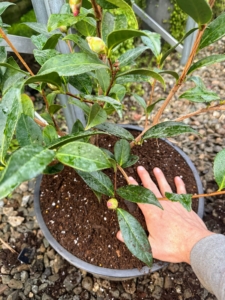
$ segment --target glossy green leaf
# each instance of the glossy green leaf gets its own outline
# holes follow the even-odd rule
[[[121,126],[117,124],[113,123],[104,123],[95,127],[98,129],[107,132],[108,134],[112,134],[123,139],[130,140],[134,140],[134,138],[132,134],[127,130]]]
[[[93,136],[91,135],[103,134],[103,132],[97,131],[83,131],[85,132],[80,132],[76,134],[71,134],[61,137],[56,140],[52,141],[48,146],[49,149],[55,149],[69,143],[76,141],[81,140],[88,137]]]
[[[49,165],[44,169],[42,173],[44,174],[51,175],[57,174],[61,172],[64,168],[64,165],[60,163],[56,163],[58,164]]]
[[[140,82],[149,82],[150,80],[149,76],[137,74],[133,74],[135,75],[126,75],[119,77],[116,79],[116,83],[121,84],[125,84],[131,82],[135,82],[133,83]]]
[[[162,208],[161,204],[160,203],[156,197],[153,192],[152,192],[148,189],[144,187],[136,185],[128,185],[117,189],[117,191],[116,191],[121,198],[122,196],[122,198],[135,203],[141,203],[150,204],[160,207],[158,208]]]
[[[132,70],[131,70],[121,73],[118,74],[117,77],[118,78],[129,75],[136,75],[147,76],[155,79],[160,82],[164,87],[165,85],[165,84],[164,80],[161,75],[156,72],[148,70],[149,69],[134,69]]]
[[[126,163],[122,165],[122,168],[127,168],[137,163],[139,159],[139,157],[135,155],[132,155],[132,153]]]
[[[31,40],[33,44],[34,44],[37,49],[42,50],[44,46],[48,39],[48,36],[45,34],[38,34],[40,35],[35,35],[31,36]]]
[[[55,32],[52,33],[48,32],[47,27],[45,24],[34,22],[25,22],[21,24],[23,24],[28,26],[28,27],[41,34],[48,35],[54,34]]]
[[[18,186],[23,182],[35,177],[41,173],[49,163],[53,160],[54,156],[54,151],[48,150],[36,145],[30,145],[22,148],[18,150],[12,155],[7,164],[7,165],[2,174],[0,184],[0,197],[1,199],[5,197],[10,193]]]
[[[49,106],[54,104],[55,102],[55,100],[57,96],[59,93],[58,89],[57,91],[54,91],[50,93],[46,96]]]
[[[214,175],[215,179],[220,191],[224,189],[225,187],[225,153],[225,149],[224,149],[218,153],[215,158],[214,163]]]
[[[71,14],[51,14],[49,17],[47,27],[48,31],[52,31],[59,28],[59,27],[63,26],[70,27],[78,22],[83,19],[83,16],[79,16],[79,15],[75,17],[73,14],[69,13]]]
[[[180,134],[189,133],[193,133],[198,134],[197,131],[196,131],[189,126],[184,123],[180,122],[171,121],[167,121],[158,124],[152,127],[148,130],[145,133],[142,137],[143,140],[151,138],[165,138],[175,136]]]
[[[70,133],[75,135],[81,133],[79,132],[84,132],[84,126],[80,120],[78,119],[77,119],[74,124],[71,131],[72,132]]]
[[[97,96],[87,95],[85,97],[86,100],[95,101],[101,101],[107,103],[111,105],[116,109],[114,110],[118,110],[122,109],[122,106],[120,102],[110,97],[99,95],[101,96]]]
[[[0,46],[0,63],[6,63],[7,61],[7,54],[6,47],[2,46]],[[5,71],[5,68],[4,67],[0,67],[0,81],[1,83],[1,78]]]
[[[85,172],[78,170],[75,171],[79,174],[79,175],[90,188],[102,194],[109,196],[114,196],[114,188],[112,183],[109,177],[102,172],[101,171],[88,173],[89,172]]]
[[[122,85],[118,84],[114,84],[114,85],[110,90],[109,96],[121,102],[122,102],[126,93],[127,92],[125,87]]]
[[[176,0],[177,3],[180,8],[187,14],[194,19],[197,24],[200,25],[206,24],[211,20],[212,16],[212,12],[207,0],[189,0],[188,2],[184,0]]]
[[[105,9],[113,9],[117,8],[117,6],[111,3],[106,0],[96,0],[96,3],[100,6]]]
[[[36,61],[42,66],[45,62],[51,58],[56,56],[59,55],[61,55],[59,54],[61,53],[56,50],[52,49],[42,50],[34,49],[34,56]]]
[[[147,109],[147,105],[145,100],[140,96],[136,94],[133,94],[134,99],[136,100],[141,107],[145,110]]]
[[[147,34],[147,36],[143,36],[141,37],[142,41],[153,53],[155,57],[158,57],[160,55],[161,51],[161,36],[157,33],[146,30],[143,31]]]
[[[120,229],[125,243],[130,252],[140,260],[144,262],[148,267],[151,267],[153,262],[153,258],[151,252],[151,248],[146,234],[144,230],[136,219],[126,211],[122,209],[118,208],[117,209],[117,213]]]
[[[75,105],[82,109],[85,114],[88,115],[90,112],[90,107],[86,104],[85,103],[80,101],[80,100],[73,98],[69,98],[68,104],[69,103]]]
[[[197,86],[191,89],[190,89],[179,96],[179,98],[184,98],[189,100],[190,101],[195,102],[206,103],[211,102],[217,100],[221,99],[220,98],[216,93],[212,91],[207,89],[204,84],[201,78],[197,76],[193,76],[187,79],[193,81],[196,85]]]
[[[50,115],[52,115],[59,111],[59,110],[63,108],[63,106],[56,104],[51,105],[49,107],[49,111]]]
[[[48,146],[57,140],[58,140],[58,135],[56,130],[54,126],[50,125],[45,126],[42,132],[44,142],[46,146]]]
[[[135,64],[135,59],[139,57],[144,51],[148,49],[148,47],[144,46],[139,46],[135,48],[127,51],[118,58],[119,63],[119,67],[121,68],[125,66],[132,65],[130,64]]]
[[[63,163],[76,169],[81,170],[85,172],[93,172],[111,167],[110,163],[103,152],[97,147],[91,144],[79,142],[72,142],[61,147],[57,152],[56,156],[59,161]]]
[[[4,164],[4,159],[15,131],[17,124],[19,118],[22,111],[22,108],[20,100],[20,90],[19,90],[15,88],[11,88],[3,97],[1,101],[0,102],[0,121],[1,119],[0,126],[0,162]]]
[[[96,72],[95,72],[97,80],[104,94],[106,94],[106,90],[107,91],[110,84],[110,76],[107,70],[106,69],[102,69],[100,70],[96,70]]]
[[[165,194],[166,198],[168,198],[170,201],[175,202],[179,202],[186,210],[190,212],[192,209],[192,195],[190,194],[178,194],[166,192]]]
[[[18,121],[16,129],[16,138],[18,141],[20,146],[22,147],[24,146],[33,144],[40,145],[42,144],[42,132],[40,128],[35,122],[32,118],[22,113]]]
[[[59,73],[53,72],[49,74],[40,75],[36,75],[31,77],[25,81],[25,84],[27,84],[41,82],[48,83],[52,84],[56,86],[60,89],[61,87],[61,83],[62,83],[61,79],[58,74]]]
[[[117,163],[121,166],[127,162],[130,156],[130,152],[131,150],[130,145],[128,141],[124,139],[121,139],[115,143],[114,150],[114,155]]]
[[[43,47],[43,50],[52,49],[54,49],[56,46],[59,40],[62,35],[63,34],[60,33],[52,35],[49,39],[48,37],[48,40],[46,42]]]
[[[107,42],[107,38],[110,33],[114,30],[115,30],[115,21],[114,16],[110,13],[106,11],[107,12],[104,12],[102,21],[101,26],[101,30],[102,38],[105,43]]]
[[[183,42],[187,37],[195,32],[198,28],[191,28],[193,29],[189,30],[179,42],[168,50],[162,57],[160,61],[160,65],[162,65],[165,60],[170,54],[171,53],[175,50],[177,46]]]
[[[225,25],[224,27],[225,19],[225,13],[223,13],[215,19],[209,24],[208,25],[203,34],[200,44],[199,49],[202,49],[206,47],[220,39],[225,35]]]
[[[109,52],[121,43],[131,38],[144,36],[148,35],[142,31],[129,29],[122,29],[120,30],[114,31],[109,34],[107,40],[107,45],[109,49]]]
[[[118,15],[114,16],[115,18],[115,30],[127,29],[128,27],[128,21],[126,15],[120,14],[122,15]]]
[[[153,110],[154,109],[156,104],[160,102],[165,100],[165,98],[161,98],[157,100],[152,104],[147,107],[147,113],[150,114]]]
[[[23,114],[24,114],[32,118],[34,118],[34,106],[32,101],[29,96],[25,94],[21,94],[21,98],[22,110]]]
[[[0,15],[2,15],[7,8],[12,5],[16,5],[15,4],[10,2],[4,1],[1,3],[0,4]]]
[[[82,34],[82,35],[86,37],[89,36],[95,36],[96,34],[96,23],[95,19],[94,19],[90,17],[85,17],[85,18],[77,23],[76,24],[75,26],[77,31]]]
[[[132,8],[127,2],[128,1],[120,0],[108,0],[106,1],[120,8],[123,13],[129,21],[130,22],[130,26],[135,29],[138,29],[138,24],[137,19],[134,12]]]
[[[188,74],[189,74],[196,70],[197,69],[202,68],[200,67],[208,66],[215,63],[225,61],[225,55],[223,54],[219,54],[221,55],[212,55],[204,58],[193,64],[190,68],[188,72]]]
[[[19,66],[13,58],[14,57],[10,57],[7,61],[7,64],[1,63],[2,67],[3,66],[5,65],[7,68],[3,76],[1,82],[3,96],[10,88],[14,87],[15,88],[19,86],[17,85],[21,85],[23,80],[27,74],[26,72],[20,70]]]
[[[97,103],[96,103],[92,105],[89,116],[88,117],[88,121],[85,130],[89,129],[95,126],[105,122],[107,119],[107,115],[103,108]]]
[[[65,39],[62,40],[69,40],[74,42],[82,51],[83,52],[87,54],[91,55],[95,57],[97,57],[96,53],[93,52],[90,48],[86,40],[81,37],[77,34],[70,34],[63,38]]]
[[[38,73],[38,75],[43,75],[48,74],[53,72],[57,72],[60,76],[72,76],[89,72],[89,71],[108,68],[107,66],[100,61],[97,57],[95,58],[91,57],[86,54],[82,53],[72,53],[70,54],[64,54],[58,55],[55,57],[50,58],[49,60],[45,62]]]
[[[177,80],[179,79],[179,74],[177,72],[169,70],[163,70],[155,69],[153,70],[160,74],[168,74],[172,76]]]
[[[69,77],[69,83],[79,91],[82,93],[87,94],[91,94],[92,92],[92,81],[89,75],[87,74],[79,74],[81,75],[77,75]],[[100,70],[103,71],[103,70],[104,69]]]
[[[50,125],[54,126],[54,123],[51,116],[48,112],[45,112],[40,114],[43,119]]]

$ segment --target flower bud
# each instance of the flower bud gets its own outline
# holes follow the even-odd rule
[[[107,50],[107,48],[103,40],[97,37],[86,37],[86,39],[88,42],[88,44],[91,50],[96,53],[99,54],[106,54]]]
[[[63,33],[67,33],[67,26],[63,26],[63,25],[59,27],[59,30]]]
[[[50,89],[54,91],[58,90],[58,87],[52,84],[48,83],[47,84],[47,85]]]
[[[74,15],[74,16],[78,16],[80,11],[80,9],[82,5],[82,0],[69,0],[69,4],[72,11]]]
[[[108,209],[117,209],[118,205],[118,203],[117,199],[113,198],[112,198],[107,201],[107,205]]]

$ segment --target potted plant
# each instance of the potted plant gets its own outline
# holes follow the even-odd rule
[[[87,212],[86,199],[82,194],[85,189],[91,191],[91,197],[99,206],[104,206],[106,215],[110,210],[110,218],[117,216],[125,243],[131,253],[146,265],[142,270],[126,270],[122,273],[116,270],[85,262],[81,265],[81,260],[69,254],[70,262],[95,274],[112,278],[110,274],[121,279],[141,275],[152,267],[153,261],[150,245],[144,229],[132,215],[132,203],[147,203],[161,207],[159,201],[151,191],[141,186],[130,185],[126,169],[141,161],[136,153],[147,146],[147,156],[158,156],[162,161],[161,143],[166,147],[167,143],[157,139],[167,138],[186,133],[199,134],[182,120],[201,113],[225,109],[224,102],[213,92],[205,87],[200,77],[191,75],[196,69],[225,59],[225,55],[216,55],[194,62],[195,55],[198,51],[221,38],[225,35],[225,29],[222,25],[225,15],[220,16],[211,23],[213,0],[190,0],[187,5],[186,0],[177,0],[178,5],[197,22],[198,27],[187,33],[180,43],[193,31],[198,30],[197,36],[192,52],[181,74],[163,68],[165,60],[175,47],[162,54],[160,44],[160,36],[154,32],[138,30],[138,24],[130,2],[122,0],[93,0],[84,3],[80,0],[71,0],[63,6],[60,13],[51,15],[47,27],[34,23],[26,23],[40,34],[31,38],[37,48],[33,53],[40,66],[39,72],[35,75],[26,64],[9,40],[2,24],[0,30],[1,37],[7,42],[24,65],[27,71],[21,70],[13,58],[7,56],[4,48],[0,47],[1,87],[2,98],[0,102],[0,198],[6,197],[21,183],[43,173],[52,175],[53,183],[63,195],[63,205],[56,192],[51,191],[51,202],[42,194],[49,188],[43,187],[37,198],[42,197],[42,214],[47,218],[52,205],[55,210],[55,219],[47,219],[48,226],[64,215],[64,205],[71,209],[64,224],[71,228],[70,220],[80,213],[82,220]],[[126,93],[125,83],[144,81],[151,83],[151,92],[147,104],[143,98],[135,94],[134,97],[143,109],[146,121],[142,131],[134,135],[117,124],[107,121],[109,117],[116,113],[121,117],[123,110],[123,99]],[[195,87],[183,93],[178,97],[203,104],[203,108],[171,121],[160,121],[163,112],[178,90],[188,80],[194,81]],[[66,134],[60,130],[56,113],[62,108],[57,101],[57,94],[69,95],[68,101],[82,109],[86,119],[86,124],[76,121],[70,133]],[[75,189],[73,195],[79,194],[80,180],[84,185],[81,190],[83,204],[76,213],[66,201],[71,199],[71,192],[64,193],[66,184],[59,175],[66,169]],[[224,193],[225,166],[223,162],[225,158],[225,149],[215,157],[214,170],[215,178],[219,188],[213,195]],[[166,99],[154,99],[154,90],[157,82],[165,86],[163,76],[166,72],[177,79]],[[45,109],[40,118],[35,112],[32,101],[23,91],[26,84],[42,93]],[[147,49],[151,50],[156,60],[155,69],[140,69],[133,67],[136,58]],[[165,201],[178,201],[190,211],[192,199],[202,197],[202,195],[166,193]],[[112,55],[121,43],[132,38],[142,38],[142,44],[117,58]],[[60,39],[68,44],[71,54],[61,54],[54,48]],[[43,215],[38,218],[49,241],[53,244],[53,238],[43,221]],[[109,138],[114,138],[114,147],[102,147],[102,141]],[[55,248],[63,257],[68,252],[57,241]],[[64,228],[60,225],[58,229],[60,242],[66,241]],[[79,90],[80,94],[71,94],[66,87],[70,84]],[[93,260],[88,249],[81,250],[89,262]],[[1,14],[11,3],[3,1],[0,5]],[[11,142],[15,137],[18,142],[18,148],[12,151]],[[76,248],[80,242],[77,237],[69,247]],[[96,218],[102,218],[109,223],[103,212]],[[128,183],[119,187],[119,178]],[[117,15],[117,8],[124,10],[122,15]],[[159,267],[157,262],[151,270],[154,271]],[[71,27],[76,29],[76,33],[69,33]],[[90,236],[86,235],[86,239],[90,246]],[[101,251],[101,247],[96,246],[95,252]],[[78,208],[78,199],[72,202]],[[189,163],[189,169],[194,170],[193,164]],[[85,224],[78,224],[81,228],[87,228]],[[79,52],[74,51],[75,46],[79,46]],[[94,224],[97,234],[99,225]],[[122,256],[119,249],[116,257]],[[36,208],[40,211],[40,204],[36,204]],[[192,193],[201,193],[201,189],[197,190]],[[69,171],[64,166],[72,167]],[[178,156],[179,150],[174,155]],[[56,213],[57,209],[61,214]]]

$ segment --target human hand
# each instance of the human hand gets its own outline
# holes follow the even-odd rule
[[[163,207],[163,211],[156,206],[148,204],[138,204],[145,218],[145,219],[149,233],[149,239],[152,249],[153,257],[160,260],[174,263],[183,262],[190,263],[190,254],[193,247],[197,242],[203,238],[214,233],[208,231],[204,223],[198,215],[194,211],[188,212],[179,202],[163,201],[159,201]],[[161,198],[165,196],[165,192],[172,192],[171,188],[168,183],[163,173],[159,168],[155,168],[153,171],[159,186],[159,189],[152,180],[148,172],[143,167],[139,166],[137,169],[138,174],[142,182],[143,186],[151,190],[155,194],[157,198]],[[178,194],[185,194],[186,192],[185,185],[182,179],[178,176],[174,178]],[[120,230],[117,234],[117,238],[123,242],[123,239]],[[137,184],[137,182],[130,176],[130,184]]]

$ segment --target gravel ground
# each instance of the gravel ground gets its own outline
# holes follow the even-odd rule
[[[0,300],[35,299],[47,300],[52,299],[68,299],[72,300],[93,299],[103,300],[108,299],[172,299],[176,300],[191,299],[212,300],[216,298],[203,288],[193,273],[191,267],[186,264],[170,264],[161,271],[126,282],[110,282],[106,280],[96,279],[92,275],[77,269],[64,260],[51,248],[41,232],[35,218],[33,208],[33,201],[34,181],[23,183],[9,198],[0,200],[0,238],[12,246],[18,252],[25,247],[36,249],[30,264],[21,264],[17,259],[17,254],[12,254],[3,244],[0,253],[1,280],[0,285]],[[219,111],[184,120],[201,133],[201,137],[190,135],[176,137],[176,142],[190,157],[198,169],[206,192],[211,192],[217,188],[214,182],[212,169],[214,156],[225,146],[225,128],[223,114]],[[208,197],[206,203],[204,219],[210,230],[224,234],[225,228],[224,202],[222,197],[212,198]],[[204,77],[205,85],[218,93],[224,100],[225,74],[225,61],[195,72]],[[203,106],[198,104],[192,104],[188,106],[188,101],[175,99],[165,113],[165,119],[172,119]],[[126,99],[126,105],[127,113],[122,122],[143,125],[144,121],[141,117],[141,111],[132,100]],[[225,40],[205,49],[204,55],[224,52]],[[166,65],[171,69],[181,71],[176,54],[172,59],[167,61]],[[155,95],[156,99],[163,96],[164,92],[161,87],[157,85]],[[173,79],[167,76],[169,85],[166,91],[173,85]],[[149,89],[147,84],[143,86],[144,90],[147,98]]]

